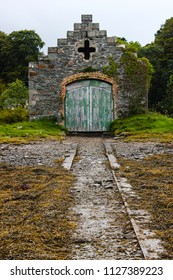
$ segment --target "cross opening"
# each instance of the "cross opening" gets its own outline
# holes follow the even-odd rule
[[[93,47],[88,46],[90,45],[90,44],[89,40],[85,40],[84,45],[84,47],[82,47],[78,48],[78,52],[80,52],[84,53],[84,58],[87,60],[89,60],[90,56],[90,53],[94,52],[97,50]]]

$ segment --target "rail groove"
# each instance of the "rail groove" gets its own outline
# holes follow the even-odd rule
[[[125,178],[120,178],[115,175],[120,166],[114,154],[111,143],[102,139],[102,144],[106,154],[108,160],[110,165],[110,175],[112,172],[113,181],[112,179],[113,192],[119,192],[121,200],[126,212],[133,231],[141,251],[141,254],[145,260],[154,259],[159,259],[159,253],[164,250],[160,244],[160,240],[155,239],[154,234],[148,230],[143,225],[146,221],[146,220],[150,218],[148,213],[141,212],[139,217],[131,207],[128,202],[128,196],[134,196],[131,185],[127,181]],[[92,223],[94,228],[94,221],[92,217],[92,209],[86,209],[86,204],[82,204],[81,200],[82,196],[82,192],[86,192],[87,185],[81,188],[79,187],[83,184],[80,180],[79,186],[75,186],[74,191],[77,196],[77,202],[79,202],[79,205],[77,205],[77,211],[80,211],[76,214],[80,216],[83,215],[89,215],[83,218],[84,224],[87,219]],[[73,165],[74,159],[77,154],[79,146],[79,143],[75,144],[73,149],[65,159],[63,164],[64,168],[73,170]],[[89,245],[90,241],[90,237],[88,237],[88,230],[86,225],[85,232],[85,236],[82,247],[87,244],[85,249],[80,249],[84,251],[88,249],[90,250],[91,246]],[[81,230],[84,226],[81,226],[76,234],[75,240],[81,240],[81,235],[83,239],[83,236]],[[80,175],[80,168],[78,165],[77,170],[78,177]],[[98,189],[95,194],[93,192],[93,200],[98,193]],[[85,153],[84,157],[88,161],[87,155]],[[97,209],[102,209],[100,204]],[[78,253],[80,254],[75,257],[80,257],[82,253]],[[84,185],[87,184],[85,178]],[[95,187],[96,188],[98,187],[96,182]],[[75,241],[77,245],[80,242]],[[97,210],[94,215],[97,215]],[[95,228],[94,232],[98,231]],[[90,186],[90,192],[92,189]],[[76,246],[74,250],[76,250]],[[91,193],[90,196],[91,199]]]
[[[134,217],[134,212],[131,208],[127,201],[127,197],[128,193],[123,191],[122,187],[121,186],[121,182],[116,176],[116,169],[120,169],[120,165],[118,164],[112,148],[110,143],[104,143],[105,151],[111,167],[114,180],[121,196],[127,212],[134,231],[140,247],[143,254],[145,260],[158,259],[159,259],[159,253],[163,252],[163,248],[160,243],[160,240],[154,238],[154,233],[150,232],[146,232],[148,233],[147,236],[145,230],[139,224],[139,226]],[[128,190],[133,188],[132,187],[129,183],[125,183]],[[143,218],[144,222],[145,221],[145,217],[149,217],[146,212]]]

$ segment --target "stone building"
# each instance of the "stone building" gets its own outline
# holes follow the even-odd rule
[[[146,84],[140,86],[140,90],[134,86],[134,82],[126,77],[125,65],[121,62],[125,49],[125,45],[117,45],[115,37],[107,37],[107,31],[99,29],[99,23],[92,23],[92,15],[81,15],[81,23],[74,23],[74,31],[67,31],[67,38],[57,39],[57,47],[48,47],[48,55],[44,55],[39,58],[37,63],[33,62],[29,63],[29,105],[30,119],[34,119],[49,116],[55,116],[60,124],[61,122],[70,131],[107,131],[112,120],[118,118],[128,115],[131,102],[137,102],[136,106],[147,107],[147,89]],[[116,73],[111,70],[111,60]]]

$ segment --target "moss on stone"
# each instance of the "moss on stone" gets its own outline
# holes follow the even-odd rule
[[[103,66],[102,71],[103,73],[112,78],[115,80],[117,80],[118,68],[118,63],[114,61],[115,60],[111,57],[109,57],[109,65]]]
[[[150,85],[151,77],[153,73],[153,68],[147,58],[139,58],[133,53],[129,51],[124,51],[124,52],[121,58],[121,65],[124,67],[127,81],[128,83],[133,85],[133,88],[138,90],[141,89],[145,88],[148,90]]]

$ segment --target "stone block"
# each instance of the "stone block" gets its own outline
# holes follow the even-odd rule
[[[36,84],[32,81],[30,81],[28,82],[29,86],[29,89],[32,90],[34,89],[35,85]]]
[[[35,101],[37,100],[31,100],[30,102],[30,106],[33,107],[35,106],[37,102]],[[36,113],[37,115],[37,112]]]
[[[56,53],[57,51],[57,47],[48,47],[48,54],[52,53]]]
[[[57,53],[59,54],[63,54],[64,52],[63,48],[58,48]]]
[[[53,64],[49,64],[48,67],[50,69],[54,69],[55,67],[55,65]]]
[[[37,95],[37,90],[33,89],[29,89],[29,93],[30,97],[31,98],[36,95]]]
[[[29,75],[30,77],[37,76],[37,72],[35,71],[29,71]]]
[[[41,63],[41,65],[39,62],[38,67],[39,69],[43,70],[48,67],[47,66],[47,65]]]
[[[107,31],[105,30],[100,30],[99,33],[99,38],[107,37]]]
[[[81,31],[81,39],[83,39],[87,38],[88,34],[87,31]]]
[[[123,49],[126,49],[126,46],[124,44],[120,44],[115,47],[119,50]]]
[[[88,31],[88,37],[91,38],[99,37],[99,31],[93,30],[92,31]]]
[[[69,38],[74,37],[74,31],[67,31],[67,38]]]
[[[99,23],[91,23],[91,28],[92,30],[96,30],[99,31]]]
[[[74,23],[74,30],[81,30],[82,26],[82,24],[80,23]]]
[[[81,15],[81,19],[82,23],[88,22],[92,22],[92,15],[91,14],[89,15]]]
[[[75,39],[79,39],[77,40],[81,39],[81,31],[74,31],[73,34],[73,38]],[[71,38],[71,37],[70,36],[70,38]]]
[[[66,38],[62,38],[57,40],[57,44],[58,46],[62,46],[67,45],[67,39]]]
[[[107,41],[108,45],[115,45],[116,43],[116,38],[114,37],[107,37]]]
[[[85,31],[91,30],[90,29],[89,24],[87,23],[82,23],[82,29],[80,30]]]
[[[55,61],[57,58],[57,54],[55,53],[50,53],[48,56],[49,61],[52,60],[50,61]]]

